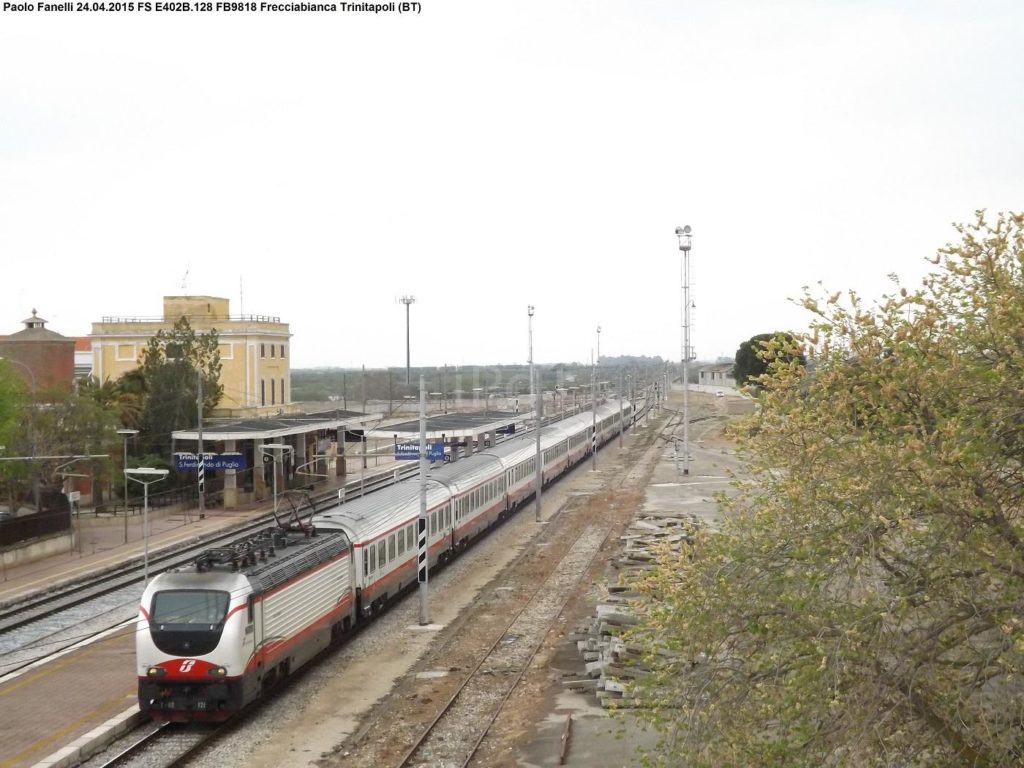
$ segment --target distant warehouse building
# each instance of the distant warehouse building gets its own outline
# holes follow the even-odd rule
[[[215,413],[221,416],[259,416],[291,411],[290,358],[289,343],[291,336],[288,324],[276,317],[261,315],[230,315],[229,299],[206,296],[166,296],[163,300],[163,315],[159,317],[106,317],[92,324],[92,373],[99,381],[115,380],[125,373],[138,367],[149,340],[162,330],[168,332],[181,317],[185,317],[198,335],[217,330],[222,368],[220,382],[223,386],[223,397]]]
[[[701,385],[707,385],[729,387],[735,387],[735,380],[733,377],[733,363],[719,364],[701,367],[699,370],[699,376],[698,383]]]

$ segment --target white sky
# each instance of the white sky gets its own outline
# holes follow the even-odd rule
[[[1024,185],[1024,4],[1017,2],[719,2],[522,0],[514,3],[424,0],[421,15],[334,13],[0,13],[0,333],[14,333],[34,307],[63,335],[85,335],[103,315],[158,316],[163,295],[187,293],[230,297],[233,312],[274,315],[291,324],[293,367],[405,365],[405,316],[396,296],[411,293],[413,365],[512,363],[527,360],[527,304],[535,304],[534,350],[538,362],[588,360],[599,323],[602,354],[680,355],[680,268],[675,226],[692,225],[693,345],[701,360],[729,354],[754,333],[807,327],[808,316],[789,302],[807,284],[880,296],[892,271],[916,285],[936,249],[956,237],[950,223],[969,220],[975,209],[1021,210]]]

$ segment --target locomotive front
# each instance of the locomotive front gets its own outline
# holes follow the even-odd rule
[[[144,590],[137,626],[136,639],[139,703],[142,712],[158,720],[224,720],[240,709],[245,699],[245,668],[253,653],[251,602],[252,589],[247,578],[239,573],[207,572],[169,572],[156,577]]]

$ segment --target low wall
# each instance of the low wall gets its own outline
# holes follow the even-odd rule
[[[65,533],[28,541],[8,548],[0,552],[0,557],[5,568],[29,563],[60,554],[65,554],[71,551],[73,539],[71,533]]]

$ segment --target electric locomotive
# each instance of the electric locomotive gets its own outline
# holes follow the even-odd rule
[[[295,526],[290,529],[274,529],[228,546],[205,551],[187,566],[158,575],[144,588],[135,637],[140,711],[156,720],[183,721],[219,721],[227,719],[292,671],[296,670],[352,625],[354,614],[351,545],[343,531],[317,533],[311,526]]]

